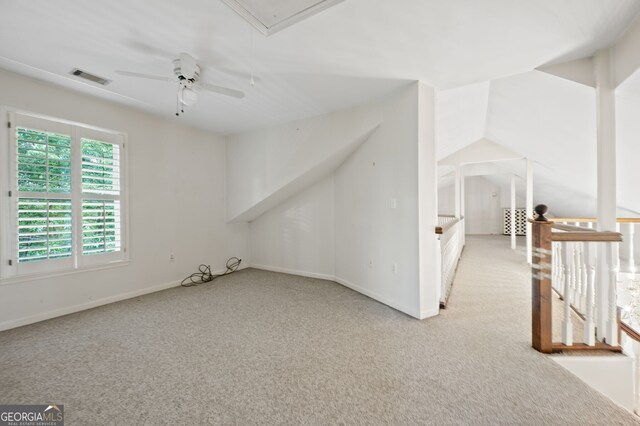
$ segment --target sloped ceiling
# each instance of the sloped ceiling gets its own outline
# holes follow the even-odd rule
[[[193,54],[203,67],[202,79],[207,82],[244,90],[248,95],[241,100],[201,92],[200,101],[179,120],[220,134],[251,130],[354,106],[395,90],[409,80],[421,80],[441,90],[468,85],[525,72],[547,63],[585,57],[614,40],[640,10],[640,2],[633,0],[456,0],[413,0],[391,1],[348,0],[266,38],[256,33],[251,26],[218,0],[155,0],[151,2],[117,0],[90,2],[79,0],[4,1],[0,15],[0,67],[173,118],[176,87],[159,81],[140,81],[115,74],[116,70],[172,75],[172,61],[182,50]],[[113,80],[105,89],[87,84],[67,75],[74,66]],[[475,120],[465,132],[477,136]],[[454,149],[460,135],[450,134]],[[257,85],[249,84],[252,69]]]
[[[536,202],[543,202],[551,207],[555,205],[572,212],[576,209],[582,214],[594,214],[597,169],[596,160],[595,92],[592,88],[541,72],[534,71],[524,74],[502,79],[492,82],[487,118],[486,136],[497,143],[535,161],[534,195]]]
[[[617,123],[617,181],[618,189],[617,194],[619,206],[634,213],[634,216],[640,216],[640,191],[639,187],[640,179],[640,93],[634,90],[629,93],[622,93],[618,94],[616,103]]]
[[[555,215],[570,216],[592,216],[596,214],[597,177],[595,92],[593,88],[538,71],[492,81],[489,87],[484,138],[478,141],[468,134],[454,141],[457,151],[440,160],[440,164],[455,163],[459,158],[464,163],[493,160],[475,153],[481,148],[483,152],[502,152],[531,159],[534,163],[534,202],[548,204]],[[618,202],[620,216],[637,216],[640,212],[640,202],[636,182],[640,182],[640,167],[636,166],[640,154],[640,145],[637,141],[640,133],[640,78],[633,76],[620,90],[617,97]],[[522,161],[499,161],[490,165],[494,184],[508,185],[511,173],[518,176],[518,191],[524,191],[522,184],[525,173]],[[451,126],[463,125],[468,117],[473,122],[476,118],[471,111],[462,112],[451,122]],[[463,98],[468,97],[470,105],[476,103],[475,92],[456,89],[457,94]],[[451,177],[443,177],[440,185],[449,185]],[[441,167],[443,175],[452,171]]]
[[[469,85],[458,88],[441,91],[437,93],[437,138],[436,155],[439,160],[443,159],[474,141],[481,139],[485,133],[487,109],[489,98],[489,82]]]
[[[464,164],[495,162],[499,162],[523,158],[522,154],[511,151],[496,143],[486,138],[483,138],[468,145],[462,149],[438,161],[438,166],[446,165],[450,165],[454,166]]]

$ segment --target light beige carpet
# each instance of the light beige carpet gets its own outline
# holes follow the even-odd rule
[[[0,333],[0,403],[64,403],[68,425],[132,424],[314,424],[456,424],[602,425],[635,424],[635,416],[622,410],[543,355],[530,348],[530,280],[524,257],[508,249],[508,238],[469,238],[446,311],[436,318],[420,322],[335,283],[249,269],[199,287],[173,289]]]

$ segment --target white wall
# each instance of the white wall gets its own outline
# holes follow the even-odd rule
[[[419,254],[419,206],[418,148],[420,141],[425,145],[427,172],[434,175],[432,181],[423,188],[426,206],[424,227],[429,230],[424,253],[426,270],[434,271],[435,254],[430,252],[435,246],[435,150],[433,116],[433,91],[426,90],[429,101],[431,118],[425,125],[424,137],[419,141],[418,128],[418,84],[414,83],[387,97],[360,107],[295,122],[257,132],[227,137],[228,193],[238,191],[230,216],[250,209],[287,181],[306,174],[306,170],[317,166],[318,159],[330,157],[348,147],[350,155],[337,165],[328,178],[321,177],[316,184],[290,197],[251,222],[252,265],[258,267],[332,279],[410,315],[420,317],[437,313],[438,295],[428,289],[439,289],[439,285],[427,273],[421,285]],[[428,299],[429,309],[422,309],[421,294]],[[304,138],[299,136],[300,129],[311,129]],[[368,135],[355,145],[351,142],[363,134]],[[274,175],[280,176],[277,186],[270,183]],[[246,170],[243,161],[253,166]]]
[[[489,178],[481,176],[466,176],[465,181],[465,203],[466,233],[472,235],[503,234],[503,209],[509,209],[511,200],[509,178],[506,174]],[[438,190],[438,213],[442,215],[449,215],[454,214],[454,204],[455,196],[454,185],[446,185]],[[525,208],[523,183],[517,181],[516,208]]]
[[[502,185],[500,185],[500,204],[501,210],[507,208],[511,208],[511,191],[510,184],[505,183]],[[525,208],[526,204],[525,196],[518,195],[524,193],[525,193],[526,189],[519,188],[525,184],[517,179],[516,184],[516,208]],[[506,181],[510,181],[510,177],[504,175],[503,179]]]
[[[418,243],[418,85],[414,84],[382,103],[383,124],[335,173],[336,212],[336,259],[335,268],[338,281],[374,298],[413,316],[420,317]],[[392,209],[392,199],[396,200],[397,208]],[[397,273],[393,272],[393,263],[397,263]]]
[[[380,123],[381,117],[378,103],[371,103],[356,108],[352,108],[252,132],[227,136],[227,216],[229,220],[234,220],[253,208],[284,190],[289,197],[303,188],[294,184],[303,180],[306,185],[319,178],[329,175],[349,154],[355,150]],[[272,203],[265,210],[278,204]],[[245,220],[255,219],[251,216]],[[277,202],[284,200],[277,198]]]
[[[248,224],[226,225],[225,220],[225,145],[222,137],[181,125],[180,120],[168,114],[166,118],[154,116],[4,71],[0,71],[0,104],[32,112],[116,130],[128,133],[129,170],[130,264],[116,268],[20,282],[0,283],[0,330],[171,286],[188,274],[196,270],[200,263],[211,264],[213,269],[222,269],[228,257],[239,256],[249,263]],[[0,179],[6,179],[6,170],[3,164]],[[168,258],[171,250],[176,254],[173,262]],[[2,128],[6,128],[6,118],[2,117]],[[2,262],[6,261],[8,253],[2,253]]]
[[[451,184],[438,188],[438,215],[455,215],[455,184]]]
[[[333,280],[335,275],[334,264],[334,184],[332,174],[303,191],[295,195],[250,223],[251,235],[251,260],[254,267],[283,272],[300,274]]]
[[[493,184],[484,178],[479,176],[465,178],[465,221],[466,233],[470,235],[479,234],[501,234],[502,228],[501,187],[497,185]]]

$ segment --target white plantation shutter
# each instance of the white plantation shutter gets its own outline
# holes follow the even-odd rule
[[[70,199],[57,199],[27,198],[19,197],[18,202],[18,262],[28,262],[40,260],[68,258],[72,256],[72,205]]]
[[[19,116],[15,121],[12,170],[15,181],[16,196],[14,206],[15,248],[17,267],[20,273],[32,273],[54,269],[65,269],[73,266],[73,254],[72,192],[71,183],[72,130],[70,126],[30,117]]]
[[[62,193],[71,194],[71,139],[70,135],[64,135],[22,127],[17,127],[17,173],[18,191],[23,192]]]
[[[82,229],[79,244],[81,251],[83,265],[99,262],[119,260],[123,258],[123,251],[122,190],[122,155],[123,149],[122,140],[116,135],[107,134],[83,129],[78,135],[80,144],[81,214]]]
[[[84,138],[82,138],[82,192],[95,194],[120,196],[120,146],[116,144]]]
[[[121,250],[121,229],[120,202],[116,200],[83,200],[82,208],[83,220],[82,243],[82,251],[84,255],[102,253],[116,252]]]
[[[20,275],[108,263],[125,259],[123,173],[124,136],[118,133],[101,131],[23,114],[10,114],[11,142],[9,150],[12,200],[9,216],[10,231],[1,234],[13,236],[6,244],[13,255],[9,261],[10,269],[2,271],[2,276]]]

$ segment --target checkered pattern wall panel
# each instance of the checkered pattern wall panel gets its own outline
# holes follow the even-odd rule
[[[526,234],[526,209],[522,208],[516,208],[515,211],[515,215],[516,235],[522,236]],[[503,211],[503,235],[511,235],[511,209],[505,208]]]

